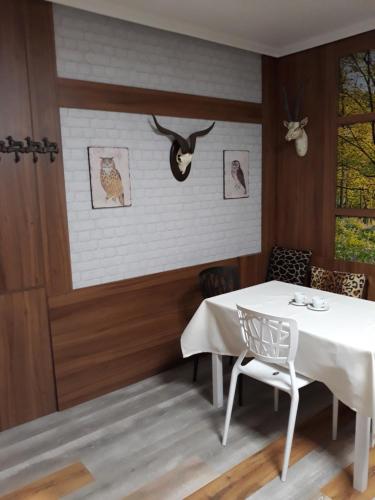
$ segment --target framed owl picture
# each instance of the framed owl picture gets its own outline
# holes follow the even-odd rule
[[[105,208],[126,207],[131,206],[131,193],[129,163],[129,155],[128,148],[112,147],[89,147],[88,152],[90,179],[92,205],[93,209]]]
[[[249,198],[249,151],[243,150],[223,150],[223,157],[224,170],[223,175],[223,189],[224,199],[228,199]]]

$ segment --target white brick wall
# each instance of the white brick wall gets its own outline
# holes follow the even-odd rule
[[[190,176],[182,184],[173,178],[169,165],[169,140],[153,133],[146,115],[61,109],[61,118],[73,280],[76,288],[227,258],[260,251],[261,229],[261,127],[257,125],[219,122],[208,136],[198,141]],[[261,102],[261,59],[259,55],[189,37],[150,28],[54,4],[54,13],[58,75],[64,77],[258,102]],[[122,209],[92,210],[91,205],[87,147],[94,146],[122,146],[129,147],[132,200],[132,207]],[[250,149],[250,199],[223,200],[223,149]],[[162,122],[186,135],[208,125],[208,121],[170,118],[163,118]]]
[[[170,172],[169,161],[170,142],[166,137],[156,134],[150,126],[149,117],[142,115],[83,110],[61,109],[61,119],[72,266],[74,287],[77,288],[246,254],[260,251],[261,229],[261,131],[260,125],[219,122],[208,136],[198,139],[191,172],[187,180],[181,183],[175,180]],[[101,210],[92,210],[91,205],[87,147],[92,145],[129,147],[133,207]],[[223,149],[250,149],[250,198],[236,200],[223,200]],[[186,135],[208,125],[209,121],[173,118],[162,118],[163,124]]]
[[[261,102],[261,55],[189,37],[147,27],[54,4],[54,13],[58,75],[63,77],[172,91],[250,101]]]

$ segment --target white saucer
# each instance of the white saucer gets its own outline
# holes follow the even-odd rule
[[[315,307],[311,304],[307,304],[307,308],[314,311],[328,311],[329,309],[329,305],[327,304],[321,307],[317,308]]]
[[[298,303],[293,300],[295,299],[292,299],[289,303],[290,305],[297,306],[305,306],[309,304],[306,302]]]

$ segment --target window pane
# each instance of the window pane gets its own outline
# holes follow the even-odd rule
[[[340,260],[353,261],[371,263],[375,263],[375,218],[342,217],[340,216],[336,218],[336,246],[335,257]]]
[[[338,154],[337,173],[336,196],[336,206],[339,208],[375,208],[375,121],[371,122],[361,123],[339,127],[338,132]]]
[[[375,50],[367,50],[369,51],[360,52],[344,57],[340,59],[339,92],[339,115],[361,114],[374,111],[375,103]]]

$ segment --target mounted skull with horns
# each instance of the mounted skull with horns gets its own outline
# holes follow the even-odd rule
[[[170,163],[172,172],[175,178],[179,181],[184,181],[188,176],[190,172],[192,158],[195,148],[197,138],[205,136],[213,129],[215,122],[206,129],[198,131],[193,133],[186,139],[177,133],[162,126],[161,126],[154,115],[152,115],[157,129],[163,134],[173,138],[170,153]]]
[[[306,117],[301,120],[299,118],[302,93],[303,88],[301,84],[299,93],[297,97],[294,110],[293,116],[290,111],[287,94],[285,87],[283,89],[284,105],[288,120],[284,120],[283,124],[288,130],[288,131],[285,137],[286,141],[295,141],[295,146],[296,152],[298,156],[303,157],[306,155],[308,148],[308,138],[306,133],[304,129],[308,122],[308,118]]]

